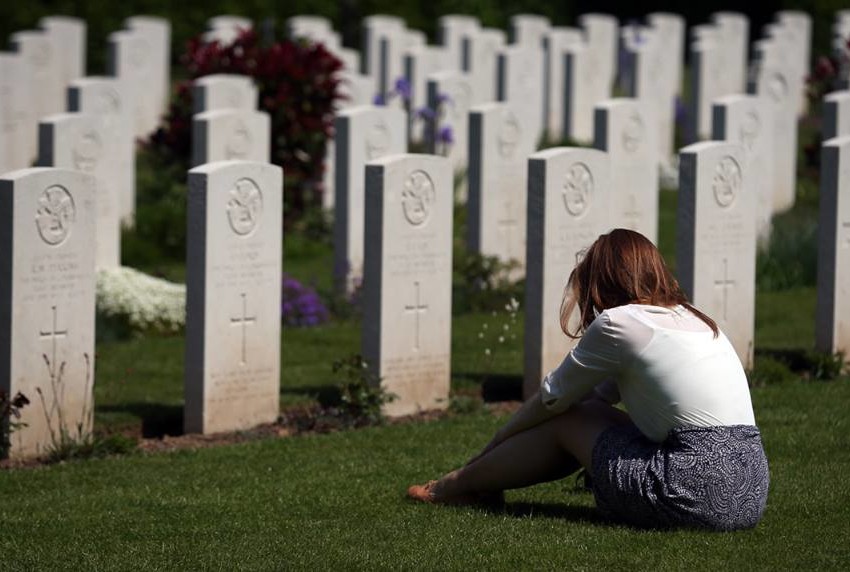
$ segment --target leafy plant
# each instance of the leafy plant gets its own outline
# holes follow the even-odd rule
[[[177,163],[184,169],[188,166],[191,144],[192,106],[191,80],[216,73],[240,74],[253,78],[259,92],[259,109],[271,115],[272,133],[271,161],[284,169],[284,214],[288,222],[298,220],[309,207],[321,205],[323,163],[327,139],[331,132],[335,103],[342,97],[337,89],[340,80],[337,72],[342,69],[342,63],[322,45],[304,41],[281,40],[263,43],[256,32],[247,29],[232,44],[206,43],[197,37],[188,42],[186,51],[181,58],[189,79],[179,85],[163,124],[152,136],[146,146],[166,163]]]
[[[505,300],[522,299],[524,294],[524,281],[514,281],[511,276],[518,264],[514,262],[503,262],[497,257],[474,253],[462,248],[456,248],[454,255],[453,300],[454,311],[457,313],[469,311],[488,311],[501,310],[505,304]]]
[[[359,354],[354,354],[334,362],[332,367],[337,391],[332,395],[323,396],[323,406],[330,409],[331,414],[341,419],[344,425],[356,427],[368,425],[378,425],[384,422],[382,407],[386,404],[396,399],[395,395],[387,392],[380,386],[380,379],[370,372],[368,365]]]
[[[23,393],[19,392],[10,399],[5,391],[0,390],[0,459],[7,457],[11,446],[11,437],[14,432],[28,426],[25,422],[20,421],[21,417],[21,410],[31,403]]]
[[[746,371],[750,387],[762,387],[789,382],[800,378],[793,373],[787,364],[780,360],[770,356],[764,356],[756,355],[754,359],[753,369]]]
[[[812,351],[807,355],[810,365],[810,371],[812,379],[817,380],[826,381],[835,379],[840,376],[845,369],[846,364],[845,359],[845,354],[842,352],[833,353]]]

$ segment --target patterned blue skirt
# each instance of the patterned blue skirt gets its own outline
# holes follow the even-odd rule
[[[614,426],[601,434],[593,448],[591,477],[597,507],[609,518],[636,526],[653,528],[692,527],[726,530],[751,528],[759,522],[765,509],[769,483],[768,465],[758,428],[747,425],[721,426],[704,428],[686,427],[673,429],[662,443],[656,443],[646,437],[633,425]]]

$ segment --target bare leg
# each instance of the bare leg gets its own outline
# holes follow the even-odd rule
[[[587,401],[572,407],[562,414],[542,424],[512,436],[470,464],[442,477],[431,490],[436,499],[476,493],[497,492],[507,489],[518,488],[565,477],[581,467],[590,468],[592,449],[599,435],[611,426],[630,422],[628,415],[621,411],[599,401]]]

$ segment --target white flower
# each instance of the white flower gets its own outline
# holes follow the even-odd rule
[[[489,348],[485,348],[485,355],[489,356],[490,354],[491,356],[491,350]]]
[[[147,275],[137,270],[127,267],[98,269],[96,280],[96,303],[98,312],[110,317],[124,317],[133,331],[139,333],[151,331],[160,332],[179,332],[185,325],[185,312],[186,290],[185,285],[173,283]]]
[[[505,339],[504,336],[499,336],[498,340],[499,342],[500,343],[504,343]]]

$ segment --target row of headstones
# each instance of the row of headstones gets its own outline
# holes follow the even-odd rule
[[[281,169],[267,164],[235,161],[203,165],[190,171],[187,267],[187,343],[185,367],[185,430],[204,433],[240,429],[272,420],[277,416],[280,385]],[[94,364],[94,262],[96,181],[90,174],[60,169],[30,169],[7,174],[0,181],[0,260],[6,261],[0,272],[0,389],[12,395],[19,391],[41,398],[23,413],[26,427],[14,434],[12,455],[21,456],[42,452],[62,430],[91,426]],[[400,415],[447,405],[450,371],[453,187],[451,162],[439,156],[401,154],[370,161],[365,168],[365,218],[363,355],[386,389],[399,397],[387,407],[387,414]],[[740,144],[704,141],[681,150],[681,189],[677,219],[678,279],[694,304],[718,319],[745,365],[752,364],[755,282],[754,181]],[[557,319],[564,282],[579,252],[612,226],[608,199],[613,191],[609,154],[596,149],[556,148],[533,154],[528,160],[525,388],[530,394],[546,371],[556,366],[570,348]],[[824,143],[819,273],[818,346],[829,351],[850,350],[850,136]]]
[[[521,278],[524,273],[526,236],[524,216],[528,175],[526,159],[532,153],[520,144],[524,127],[508,105],[497,103],[472,107],[469,117],[470,133],[469,144],[468,246],[472,252],[498,257],[505,262],[518,262],[514,278]],[[336,121],[336,191],[334,225],[335,277],[348,293],[357,288],[363,275],[364,214],[365,166],[370,160],[407,151],[405,112],[393,108],[366,106],[342,111]],[[651,106],[633,99],[613,99],[595,106],[594,147],[608,153],[612,191],[608,199],[612,225],[637,230],[655,242],[658,230],[658,154]],[[769,235],[771,215],[779,209],[773,181],[773,148],[776,143],[769,110],[757,96],[735,95],[714,101],[712,135],[715,140],[736,142],[743,147],[748,172],[761,183],[753,188],[756,198],[754,219],[758,237],[765,238]],[[577,195],[571,208],[577,211],[583,208]]]
[[[86,66],[85,52],[86,38],[86,24],[81,20],[60,15],[41,19],[39,30],[17,32],[10,37],[13,52],[0,54],[1,110],[4,128],[0,136],[0,172],[29,167],[37,155],[36,127],[43,118],[72,109],[67,97],[67,89],[76,82],[109,82],[108,78],[84,78]],[[131,137],[142,137],[157,128],[161,113],[166,107],[170,93],[170,24],[161,18],[137,16],[125,20],[125,29],[110,34],[108,49],[108,75],[116,79],[108,89],[104,87],[85,113],[96,113],[121,107],[131,125]]]

